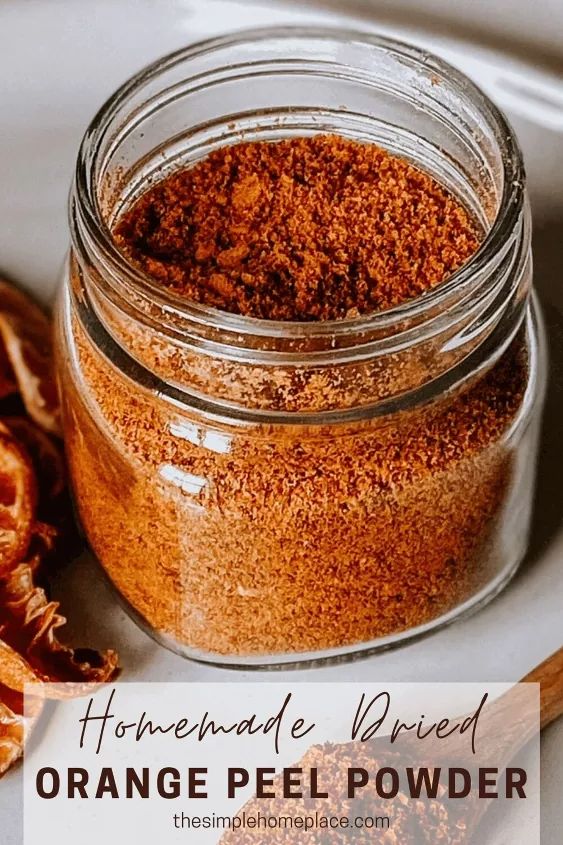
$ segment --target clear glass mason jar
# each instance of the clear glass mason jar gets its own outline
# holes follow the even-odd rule
[[[509,125],[487,97],[459,72],[424,51],[383,38],[351,32],[292,28],[245,32],[190,47],[152,65],[122,87],[96,116],[82,141],[70,203],[71,248],[59,299],[57,331],[66,442],[78,512],[93,550],[134,617],[158,640],[188,657],[226,664],[264,665],[324,658],[390,646],[449,622],[495,595],[515,572],[527,545],[546,362],[541,324],[531,290],[530,217],[520,152]],[[287,323],[242,317],[186,301],[131,266],[115,246],[110,233],[121,213],[151,184],[224,144],[329,132],[381,145],[434,175],[462,201],[483,227],[484,243],[472,259],[441,286],[415,300],[381,313],[331,322]]]

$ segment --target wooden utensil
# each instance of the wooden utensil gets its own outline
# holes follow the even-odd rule
[[[482,840],[478,830],[485,814],[495,799],[479,798],[473,788],[467,798],[451,799],[439,791],[436,798],[418,801],[400,793],[390,801],[381,797],[371,781],[351,800],[346,797],[347,774],[351,767],[373,772],[389,767],[399,770],[409,766],[417,773],[423,765],[431,772],[440,767],[458,767],[471,771],[478,767],[492,767],[502,773],[537,732],[563,714],[563,647],[523,679],[522,684],[539,683],[541,707],[539,725],[537,718],[537,702],[526,687],[517,684],[496,701],[488,702],[480,715],[477,734],[478,754],[473,756],[469,734],[454,734],[445,742],[434,735],[423,740],[407,733],[394,745],[388,737],[378,737],[367,742],[353,742],[312,746],[295,766],[304,772],[316,767],[323,775],[326,798],[313,804],[308,799],[286,800],[276,797],[269,800],[251,798],[237,814],[272,816],[306,816],[314,813],[336,817],[380,816],[390,818],[389,829],[330,829],[316,832],[314,841],[334,845],[349,841],[357,845],[416,845],[420,843],[447,845],[468,845]],[[277,829],[244,829],[226,831],[220,840],[223,845],[247,845],[252,842],[262,845],[301,841],[301,836],[293,837],[288,831]],[[278,774],[273,785],[277,796],[282,777]],[[449,720],[453,723],[463,722],[464,718]]]
[[[486,707],[479,725],[478,741],[479,747],[478,763],[480,767],[496,768],[502,773],[511,763],[534,736],[563,714],[563,646],[521,680],[519,685],[514,686],[500,698]],[[491,805],[495,803],[495,799],[479,798],[474,792],[467,798],[464,822],[466,826],[465,838],[452,838],[452,842],[477,842],[476,832]],[[471,757],[467,735],[454,734],[448,741],[446,748],[447,765],[471,768]],[[440,755],[445,756],[439,740],[431,740],[424,750],[425,757],[435,766],[440,765]],[[540,684],[540,703],[539,726],[536,715],[537,703],[524,685],[534,683]],[[409,739],[402,746],[402,753],[408,747]],[[421,752],[419,747],[417,753],[419,757]]]

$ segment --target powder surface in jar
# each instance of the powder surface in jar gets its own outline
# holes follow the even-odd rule
[[[129,258],[159,282],[194,301],[239,314],[267,319],[302,321],[337,319],[386,309],[418,296],[444,281],[477,250],[480,237],[475,223],[462,205],[431,176],[377,146],[326,134],[271,142],[247,142],[219,148],[202,161],[168,177],[148,190],[122,218],[115,230],[116,241]]]

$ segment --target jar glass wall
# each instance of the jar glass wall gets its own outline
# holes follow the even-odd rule
[[[95,119],[82,144],[71,201],[72,246],[59,300],[58,345],[66,440],[78,511],[94,552],[132,612],[159,640],[188,656],[226,663],[265,664],[318,658],[385,646],[442,625],[495,594],[513,573],[526,550],[545,364],[541,326],[531,299],[530,222],[519,150],[505,121],[488,100],[456,71],[415,48],[347,32],[275,30],[246,33],[187,49],[146,70],[116,93]],[[329,131],[386,147],[434,175],[468,207],[486,234],[480,251],[446,283],[415,301],[377,314],[325,323],[281,323],[237,316],[185,301],[160,287],[127,262],[114,245],[110,230],[119,216],[154,181],[205,156],[220,144]]]

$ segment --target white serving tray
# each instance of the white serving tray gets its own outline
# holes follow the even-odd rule
[[[529,557],[515,581],[497,600],[475,616],[413,645],[357,662],[302,671],[288,670],[261,678],[438,681],[515,681],[563,643],[563,127],[563,0],[368,0],[315,3],[215,0],[1,0],[0,13],[0,272],[22,283],[46,303],[52,299],[66,246],[66,198],[76,152],[84,128],[99,105],[124,78],[160,55],[207,36],[254,25],[311,21],[377,29],[427,45],[466,71],[508,112],[524,148],[534,211],[536,282],[545,310],[550,336],[552,366],[539,477],[534,535]],[[87,559],[67,571],[56,589],[71,617],[68,632],[75,642],[119,648],[125,680],[225,680],[233,679],[233,672],[191,663],[160,649],[128,619],[102,581],[93,562]],[[560,845],[563,840],[563,720],[544,733],[542,756],[543,821],[542,844]],[[20,845],[22,840],[21,775],[16,769],[0,785],[0,845]],[[44,845],[56,842],[55,832],[45,834]],[[237,678],[256,678],[256,673],[237,673]]]

